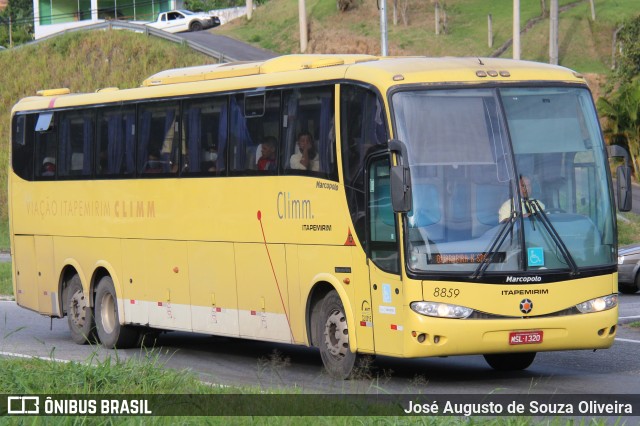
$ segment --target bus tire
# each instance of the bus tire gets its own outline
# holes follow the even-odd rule
[[[487,363],[494,369],[500,371],[510,371],[523,370],[529,367],[535,359],[536,352],[530,352],[526,353],[493,354],[485,354],[484,357]]]
[[[93,310],[90,305],[88,297],[84,293],[81,281],[76,273],[68,283],[66,290],[66,304],[68,324],[72,340],[77,344],[83,344],[92,343],[97,340],[96,329]]]
[[[344,308],[338,293],[333,289],[319,302],[321,305],[319,309],[315,326],[316,330],[317,341],[323,363],[330,376],[337,379],[346,379],[351,375],[356,359],[356,353],[351,352],[349,346],[349,330]]]
[[[117,299],[115,289],[111,277],[105,276],[99,281],[95,298],[95,317],[98,335],[103,346],[110,349],[116,348],[123,349],[129,348],[135,346],[138,342],[138,330],[132,327],[120,325],[119,320]]]

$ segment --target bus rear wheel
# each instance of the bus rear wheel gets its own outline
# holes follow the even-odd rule
[[[84,293],[82,285],[79,277],[76,273],[68,283],[66,290],[66,302],[68,325],[72,340],[78,344],[84,344],[91,343],[96,341],[96,332],[94,314],[89,302],[89,298]]]
[[[493,369],[501,371],[510,371],[523,370],[529,367],[535,359],[536,352],[531,352],[527,353],[494,354],[485,354],[484,357],[486,361]]]
[[[339,379],[346,379],[351,375],[356,359],[356,353],[351,352],[349,346],[349,331],[344,308],[339,296],[335,290],[331,290],[319,303],[321,304],[316,318],[316,335],[318,340],[317,344],[320,350],[321,357],[324,365],[330,376]]]
[[[119,322],[118,307],[116,294],[112,279],[108,276],[104,276],[98,284],[95,299],[95,315],[98,335],[103,346],[110,349],[117,348],[123,349],[132,347],[136,345],[138,341],[138,333],[137,329],[127,326],[121,325]]]

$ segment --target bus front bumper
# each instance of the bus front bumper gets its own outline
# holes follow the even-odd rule
[[[517,352],[534,352],[581,349],[601,349],[608,348],[613,344],[617,327],[618,307],[603,312],[539,318],[489,319],[451,319],[430,317],[417,314],[413,315],[406,327],[404,353],[405,357],[423,357]]]

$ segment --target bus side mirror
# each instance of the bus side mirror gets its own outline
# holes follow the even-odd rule
[[[628,166],[622,166],[622,165],[617,168],[617,200],[618,210],[622,212],[626,212],[631,211],[632,205],[631,182],[631,168]]]
[[[407,149],[403,142],[394,139],[389,142],[389,151],[391,156],[390,160],[392,165],[394,152],[397,158],[397,164],[391,166],[390,173],[390,184],[392,207],[396,213],[404,213],[409,212],[412,208],[411,180],[410,171],[408,164]]]
[[[412,198],[410,182],[410,172],[408,166],[401,165],[391,166],[391,194],[393,210],[397,213],[404,213],[409,212],[412,208]]]
[[[629,165],[629,155],[625,148],[618,145],[610,145],[606,147],[610,158],[619,157],[624,159],[624,165],[618,167],[616,171],[617,177],[617,203],[618,211],[625,212],[630,211],[632,207],[631,180],[631,169]]]

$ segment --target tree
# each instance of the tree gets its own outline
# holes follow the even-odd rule
[[[616,142],[620,141],[626,143],[630,156],[635,178],[640,181],[640,77],[637,77],[629,82],[622,83],[620,87],[607,98],[605,97],[598,99],[597,106],[600,114],[605,120],[603,128],[604,134],[609,138],[610,142]]]
[[[628,82],[640,73],[640,15],[623,22],[622,29],[618,32],[617,41],[619,48],[616,53],[616,62],[618,66],[616,73],[616,77],[623,82]]]
[[[11,35],[14,44],[21,44],[33,40],[33,2],[30,0],[9,0],[7,8],[0,13],[0,45],[9,45],[9,20],[11,20]]]

